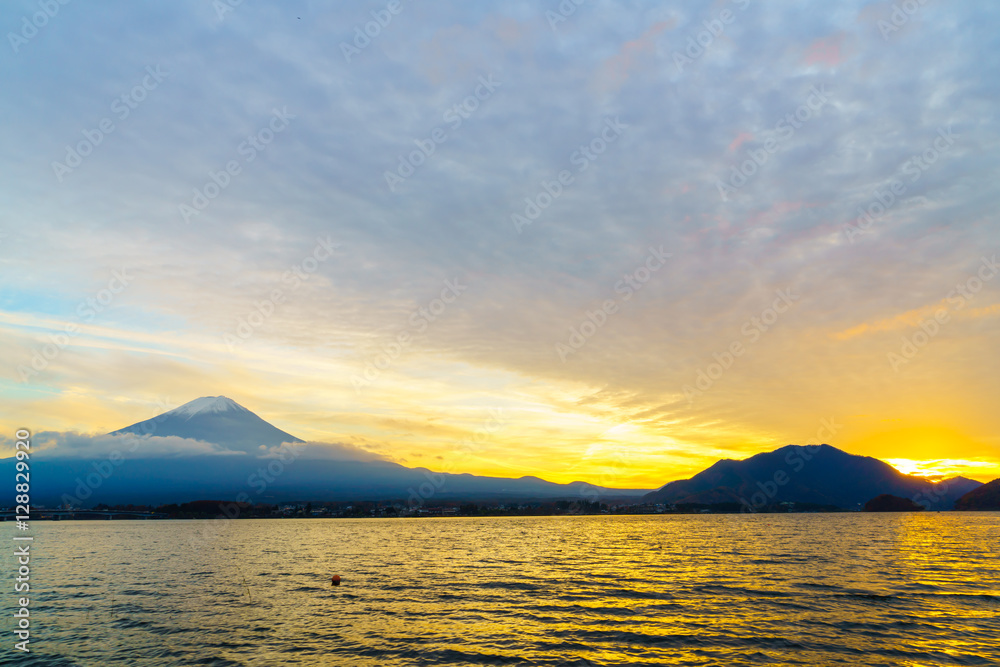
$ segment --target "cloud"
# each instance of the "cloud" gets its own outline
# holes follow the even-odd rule
[[[733,141],[729,144],[728,149],[731,152],[735,152],[747,141],[751,141],[754,139],[754,135],[746,132],[740,132]]]
[[[32,451],[41,454],[47,458],[100,459],[119,454],[125,458],[177,458],[195,456],[224,456],[268,458],[278,456],[280,448],[295,447],[297,457],[306,460],[381,461],[388,459],[384,456],[350,444],[322,442],[286,443],[280,447],[262,448],[256,453],[230,450],[215,444],[197,440],[170,436],[147,436],[88,434],[73,432],[43,431],[32,435]],[[0,448],[13,451],[14,439],[5,436],[0,438]]]
[[[822,64],[831,67],[835,67],[843,61],[842,47],[846,34],[845,32],[840,32],[825,38],[820,38],[811,43],[808,48],[805,57],[805,62],[807,65],[816,64]]]
[[[978,3],[927,4],[900,31],[883,40],[876,21],[890,17],[893,2],[857,2],[833,9],[789,2],[745,9],[679,78],[672,54],[719,14],[717,5],[585,3],[554,33],[532,3],[409,4],[349,63],[340,48],[371,15],[348,5],[289,10],[245,2],[220,21],[206,4],[68,6],[18,53],[0,52],[11,93],[0,99],[5,121],[0,171],[8,192],[0,214],[0,394],[6,409],[0,428],[90,433],[142,420],[161,393],[180,403],[208,393],[233,395],[282,428],[314,441],[359,443],[387,457],[415,450],[429,462],[475,431],[489,406],[510,406],[517,416],[496,440],[495,461],[523,463],[530,449],[534,474],[557,473],[615,424],[643,420],[628,441],[647,458],[643,475],[666,475],[685,461],[810,437],[829,414],[905,414],[909,420],[950,406],[932,400],[946,387],[970,405],[1000,389],[982,361],[993,356],[995,284],[985,287],[973,317],[961,316],[900,377],[886,371],[881,337],[862,334],[904,327],[973,268],[984,249],[999,247],[995,153],[1000,137],[994,109],[1000,83],[990,64],[1000,10]],[[803,295],[697,402],[686,402],[681,388],[723,353],[791,285]],[[727,203],[715,186],[806,102],[813,86],[825,86],[831,101],[787,137]],[[858,243],[849,244],[842,231],[896,179],[907,189]],[[554,351],[607,299],[617,299],[619,309],[565,364]],[[521,235],[509,221],[564,170],[574,179]],[[626,301],[615,287],[662,244],[671,260]],[[394,193],[384,179],[438,128],[448,134]],[[106,118],[115,126],[61,182],[52,170]],[[492,73],[503,85],[456,127],[445,116]],[[170,74],[123,118],[111,105],[139,85],[151,65]],[[581,172],[573,160],[616,117],[629,127]],[[940,128],[953,128],[956,143],[912,180],[912,160],[931,148]],[[284,107],[296,117],[248,161],[247,148]],[[979,434],[997,433],[1000,424],[987,405],[960,418]],[[177,208],[215,186],[220,192],[187,224]],[[444,281],[459,279],[469,290],[437,314]],[[328,237],[341,248],[306,273],[318,239]],[[43,354],[68,324],[80,331],[52,360]],[[360,392],[351,380],[377,361],[386,368]],[[122,291],[106,294],[115,270],[135,276]],[[45,369],[23,383],[18,370],[36,360]],[[88,452],[111,446],[99,439],[66,446]],[[34,5],[6,16],[9,31]],[[231,349],[224,337],[247,331]],[[845,440],[867,427],[845,426]],[[222,176],[231,160],[240,173]]]
[[[32,435],[33,450],[48,458],[96,459],[109,457],[115,451],[127,458],[170,458],[203,455],[237,455],[241,453],[228,451],[219,446],[206,442],[172,436],[164,437],[140,437],[99,435],[73,432],[44,431]]]
[[[389,460],[386,456],[346,443],[312,442],[287,444],[261,451],[260,457],[268,457],[279,456],[280,448],[294,448],[298,457],[304,460],[315,460],[319,459],[345,461],[385,461]]]
[[[599,78],[599,85],[603,92],[614,92],[621,88],[629,79],[633,70],[639,66],[643,58],[647,57],[655,52],[657,39],[666,30],[671,29],[677,21],[670,21],[659,21],[653,24],[635,39],[624,42],[619,51],[604,62]]]

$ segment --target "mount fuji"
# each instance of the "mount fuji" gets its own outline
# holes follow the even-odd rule
[[[39,480],[32,485],[33,498],[43,503],[81,505],[134,503],[147,504],[179,503],[208,498],[249,498],[254,502],[369,500],[414,500],[428,502],[446,500],[494,501],[512,499],[590,499],[635,498],[649,490],[603,488],[579,482],[559,484],[528,475],[517,479],[431,471],[425,468],[410,468],[343,444],[306,442],[274,426],[226,396],[210,396],[197,399],[169,411],[102,436],[115,451],[104,459],[68,455],[49,457],[38,462]],[[163,454],[163,449],[179,438],[210,443],[220,449],[193,455],[187,453]],[[0,460],[0,474],[13,474],[14,458]],[[144,450],[142,445],[156,439],[158,448]],[[140,435],[138,441],[130,437],[119,442],[118,436]]]
[[[305,441],[275,427],[226,396],[198,398],[170,411],[112,432],[108,435],[122,435],[129,434],[159,436],[174,436],[210,442],[230,450],[257,453],[263,448],[279,446],[283,443],[301,443]]]

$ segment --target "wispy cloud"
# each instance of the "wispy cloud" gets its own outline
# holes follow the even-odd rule
[[[629,467],[650,484],[714,459],[810,438],[822,416],[878,413],[916,423],[930,414],[989,444],[1000,423],[979,397],[998,395],[1000,379],[986,370],[995,356],[997,284],[994,280],[899,375],[886,368],[884,334],[912,329],[1000,238],[995,220],[1000,129],[994,119],[1000,79],[994,65],[1000,8],[978,2],[928,3],[885,38],[879,22],[891,19],[893,2],[853,2],[820,8],[795,2],[584,3],[553,32],[542,8],[531,3],[409,4],[350,62],[341,49],[384,3],[322,6],[244,3],[220,20],[210,3],[187,1],[162,5],[68,3],[30,43],[0,52],[4,200],[0,215],[0,428],[93,433],[149,417],[153,398],[166,393],[182,400],[226,392],[289,431],[313,440],[343,442],[414,464],[431,463],[459,433],[473,431],[485,406],[508,406],[512,418],[471,471],[495,470],[512,461],[540,476],[599,473],[588,448],[606,436],[636,449]],[[789,285],[803,298],[692,406],[679,390]],[[599,309],[652,245],[674,255],[566,364],[552,351],[588,313]],[[619,118],[629,129],[581,172],[525,234],[511,234],[510,219],[601,132],[608,118]],[[720,200],[715,183],[778,138],[777,122],[792,122],[814,87],[828,91],[828,103],[782,141],[729,201]],[[437,127],[450,129],[432,157],[394,193],[385,186],[386,167]],[[907,189],[855,244],[842,231],[896,179]],[[491,74],[503,85],[453,132],[444,116]],[[26,383],[18,373],[67,323],[79,324],[79,334]],[[360,396],[350,383],[405,330],[408,346]],[[469,290],[425,327],[410,320],[458,276]],[[284,276],[328,236],[339,248],[292,290]],[[135,279],[90,320],[78,312],[124,266]],[[115,126],[60,183],[52,167],[90,138],[107,117]],[[239,345],[223,342],[277,291],[285,298]],[[177,208],[224,174],[230,182],[186,224]],[[870,448],[871,423],[850,417],[835,444]],[[710,47],[679,74],[673,57],[703,30]],[[37,4],[24,0],[0,18],[5,35]],[[275,108],[296,115],[279,135],[264,132]],[[927,153],[941,128],[950,128],[955,140],[945,153]],[[169,77],[136,90],[156,66]],[[906,170],[915,158],[928,163],[914,182]],[[116,99],[131,112],[119,119]]]

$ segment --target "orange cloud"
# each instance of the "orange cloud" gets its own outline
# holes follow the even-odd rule
[[[942,299],[940,302],[899,313],[891,317],[868,323],[863,323],[830,335],[837,340],[847,340],[865,334],[919,326],[920,322],[929,317],[933,317],[934,313],[946,306],[946,300]]]
[[[1000,315],[1000,304],[994,304],[986,307],[971,309],[964,314],[968,318],[974,318],[988,317]]]
[[[950,316],[959,319],[975,319],[1000,315],[1000,304],[994,304],[984,307],[958,311],[951,311],[948,306],[948,299],[942,299],[938,302],[903,312],[888,318],[869,323],[862,323],[842,331],[831,334],[831,337],[837,340],[847,340],[868,333],[897,330],[903,328],[913,328],[919,326],[925,319],[932,318],[939,310],[948,310]]]
[[[786,214],[798,211],[804,207],[809,208],[814,206],[801,201],[780,201],[774,203],[767,209],[751,216],[746,223],[746,228],[755,227],[761,224],[769,224],[776,221]]]
[[[684,182],[676,186],[672,185],[665,185],[660,191],[661,194],[669,196],[673,196],[687,193],[693,191],[694,187],[692,184]]]
[[[816,39],[808,48],[805,57],[805,62],[807,65],[816,64],[821,64],[834,67],[840,64],[844,59],[841,49],[845,34],[841,32],[825,38]]]
[[[655,38],[667,29],[673,27],[674,21],[661,21],[654,24],[636,39],[624,43],[618,53],[606,60],[600,74],[600,87],[606,91],[617,91],[628,80],[630,73],[637,64],[638,56],[655,52]]]
[[[747,141],[754,139],[754,135],[749,133],[741,132],[738,135],[728,147],[729,152],[734,152],[739,149],[740,146]]]
[[[531,31],[529,26],[512,18],[506,17],[500,17],[497,21],[495,29],[496,35],[507,45],[522,43],[529,39]]]

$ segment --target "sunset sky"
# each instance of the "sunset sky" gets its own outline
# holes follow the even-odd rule
[[[0,21],[6,43],[0,52],[0,443],[8,457],[17,427],[47,433],[50,456],[69,433],[103,434],[202,396],[226,395],[289,433],[311,441],[348,445],[403,464],[448,471],[650,488],[697,472],[720,458],[742,458],[787,444],[824,443],[889,461],[905,472],[1000,478],[1000,167],[1000,5],[981,2],[888,2],[570,2],[428,2],[190,2],[152,4],[70,2],[31,26],[38,2],[7,3]],[[463,442],[475,437],[476,455],[457,455]]]

